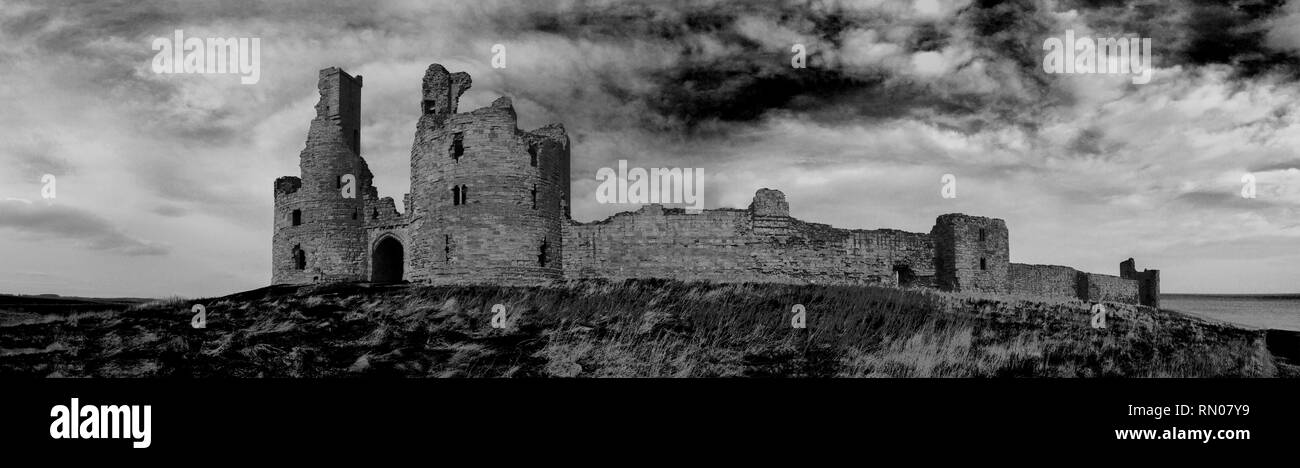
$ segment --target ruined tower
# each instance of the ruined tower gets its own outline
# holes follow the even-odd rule
[[[413,241],[410,279],[442,283],[485,282],[501,284],[530,284],[562,278],[562,248],[561,223],[568,220],[569,188],[569,141],[562,126],[551,125],[529,132],[518,129],[516,113],[509,98],[501,97],[488,107],[458,114],[458,98],[472,85],[468,73],[450,73],[438,63],[428,68],[423,80],[421,111],[411,155],[413,215],[423,220],[411,226]]]
[[[930,234],[934,243],[934,260],[937,287],[950,291],[975,291],[997,293],[1009,292],[1009,235],[1005,222],[1001,219],[955,214],[946,214],[938,217]]]
[[[1120,264],[1121,278],[1135,280],[1138,282],[1138,298],[1141,305],[1159,308],[1160,282],[1160,270],[1154,270],[1146,269],[1139,273],[1136,269],[1134,258],[1130,258]]]
[[[300,177],[281,177],[275,181],[274,231],[272,245],[272,283],[302,284],[315,282],[364,281],[367,250],[362,214],[365,210],[363,194],[372,189],[372,175],[360,154],[360,96],[362,76],[353,77],[337,67],[320,70],[318,81],[319,100],[316,106],[316,115],[310,125],[305,147],[300,154]],[[355,184],[354,197],[345,197],[343,191],[345,183]]]
[[[783,193],[777,190],[762,188],[757,191],[749,209],[753,232],[760,235],[769,235],[781,239],[787,238],[790,234],[791,217],[789,211],[789,205]]]

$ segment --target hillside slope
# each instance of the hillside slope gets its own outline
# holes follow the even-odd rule
[[[273,287],[220,298],[145,304],[129,310],[7,317],[0,325],[0,375],[47,377],[322,377],[345,376],[468,377],[1192,377],[1266,377],[1291,374],[1289,366],[1277,364],[1264,345],[1264,333],[1135,306],[1108,304],[1107,329],[1090,328],[1088,306],[1077,301],[1041,302],[875,287],[687,283],[666,281],[581,281],[553,287],[516,288],[481,286],[369,286]],[[191,329],[191,304],[207,307],[207,329]],[[807,329],[791,327],[793,305],[805,306]],[[491,327],[494,303],[506,307],[504,329]]]

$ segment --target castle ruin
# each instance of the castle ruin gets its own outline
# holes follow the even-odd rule
[[[486,283],[508,285],[536,285],[558,280],[590,278],[665,278],[727,282],[772,282],[818,284],[878,284],[1127,303],[1159,307],[1159,270],[1137,271],[1132,258],[1120,264],[1120,276],[1086,273],[1065,266],[1010,264],[1008,227],[1002,219],[955,214],[940,215],[929,233],[836,228],[792,218],[783,192],[760,188],[748,209],[711,209],[696,213],[655,204],[585,224],[570,219],[569,140],[562,126],[553,124],[531,131],[520,131],[510,98],[501,97],[487,107],[459,113],[457,100],[472,85],[470,75],[432,64],[423,77],[421,111],[410,156],[411,188],[399,213],[392,197],[379,198],[369,168],[360,154],[360,97],[363,80],[336,68],[320,70],[318,86],[320,97],[300,160],[301,176],[276,179],[272,269],[272,284],[409,281],[436,284]],[[354,183],[355,197],[344,196],[346,185]]]

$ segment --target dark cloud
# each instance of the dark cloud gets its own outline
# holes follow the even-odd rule
[[[1270,21],[1282,12],[1287,0],[1179,0],[1103,1],[1077,0],[1064,2],[1061,9],[1079,8],[1090,26],[1099,34],[1110,35],[1134,34],[1152,38],[1153,56],[1158,67],[1169,67],[1177,65],[1196,66],[1211,64],[1231,65],[1238,76],[1251,77],[1268,73],[1282,73],[1294,80],[1300,73],[1300,58],[1272,48],[1266,43]]]
[[[129,236],[100,216],[70,206],[40,202],[32,203],[15,200],[0,201],[0,228],[10,229],[26,236],[30,239],[54,239],[78,241],[84,248],[132,256],[166,255],[171,250],[166,246]]]
[[[1295,159],[1297,160],[1274,162],[1275,163],[1267,163],[1253,167],[1248,170],[1251,172],[1264,172],[1284,170],[1295,169],[1300,170],[1300,159]]]
[[[264,219],[255,215],[266,209],[266,200],[263,193],[249,193],[239,190],[240,181],[220,179],[202,170],[187,166],[188,162],[174,157],[129,162],[135,175],[143,187],[155,194],[164,204],[152,210],[156,214],[169,217],[180,217],[188,214],[193,210],[217,216],[247,227],[265,227]]]
[[[718,2],[662,5],[633,2],[577,11],[536,10],[508,13],[494,20],[498,27],[544,33],[571,39],[607,42],[652,42],[676,50],[675,61],[646,71],[651,88],[634,88],[612,80],[600,83],[600,89],[621,99],[638,102],[648,110],[646,125],[665,131],[718,131],[718,122],[752,122],[775,110],[796,112],[818,120],[890,118],[936,113],[980,116],[967,130],[977,130],[991,119],[1007,119],[1033,126],[1037,109],[1058,99],[1040,69],[1040,43],[1051,22],[1035,1],[1025,1],[979,3],[959,11],[956,18],[911,18],[874,10],[858,10],[831,3],[788,1],[748,2]],[[987,73],[1022,84],[1025,92],[973,92],[900,74],[886,66],[861,66],[848,57],[861,53],[851,41],[853,35],[902,25],[912,30],[895,44],[902,55],[939,50],[952,41],[954,31],[972,30],[978,49],[959,69],[991,62],[1008,63],[1017,76],[1002,76],[1003,66]],[[796,69],[790,66],[792,42],[756,38],[739,30],[746,18],[762,18],[808,41],[808,69]]]
[[[74,169],[68,159],[60,155],[61,147],[54,139],[46,135],[36,134],[25,140],[18,140],[7,142],[10,146],[4,149],[0,149],[0,154],[7,153],[8,160],[14,162],[17,166],[14,173],[29,182],[34,183],[38,182],[44,174],[51,174],[57,177],[73,173]]]
[[[173,218],[185,216],[187,212],[184,208],[174,205],[161,205],[149,210],[152,212],[161,216]]]
[[[1199,191],[1192,191],[1176,196],[1175,201],[1188,204],[1199,209],[1222,209],[1242,211],[1249,210],[1257,210],[1277,207],[1278,203],[1260,198],[1250,199],[1241,197],[1239,192]]]
[[[1283,236],[1261,235],[1248,235],[1243,237],[1205,242],[1184,242],[1172,243],[1158,252],[1163,255],[1202,260],[1225,260],[1234,261],[1249,260],[1257,262],[1266,261],[1279,261],[1291,264],[1300,252],[1296,250],[1279,251],[1278,246],[1293,244],[1295,239]]]

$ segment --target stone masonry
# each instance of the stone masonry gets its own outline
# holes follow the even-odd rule
[[[411,193],[403,197],[401,212],[392,198],[379,198],[366,162],[360,154],[360,93],[363,80],[334,67],[320,71],[318,86],[320,97],[300,161],[300,177],[281,177],[275,181],[272,284],[411,281],[438,284],[538,285],[559,280],[586,278],[665,278],[727,282],[772,282],[814,284],[876,284],[1131,303],[1158,306],[1159,270],[1136,271],[1132,258],[1121,264],[1121,276],[1097,275],[1061,266],[1013,264],[1009,260],[1009,232],[1004,220],[958,214],[940,215],[930,233],[837,228],[792,218],[783,192],[760,188],[747,209],[720,208],[694,213],[654,204],[585,224],[570,218],[570,143],[564,128],[556,123],[531,131],[520,131],[510,98],[501,97],[487,107],[459,113],[458,99],[473,84],[469,74],[429,65],[422,82],[419,119],[411,152]],[[354,181],[355,197],[345,197],[343,187]]]

